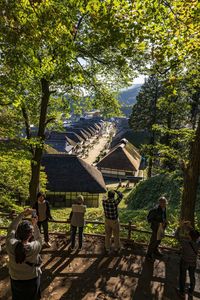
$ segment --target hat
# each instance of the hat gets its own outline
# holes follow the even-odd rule
[[[82,195],[78,195],[76,201],[77,204],[83,204],[84,202],[84,197]]]

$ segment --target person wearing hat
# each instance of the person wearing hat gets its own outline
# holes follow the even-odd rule
[[[118,206],[121,201],[123,197],[123,194],[119,191],[115,190],[112,190],[108,191],[108,198],[103,200],[103,206],[105,217],[105,251],[109,253],[111,249],[111,238],[113,233],[114,239],[114,251],[117,252],[120,250],[120,241],[119,234],[120,230],[118,214]],[[117,195],[117,199],[115,199],[115,192]]]
[[[33,207],[36,211],[38,218],[38,224],[37,224],[41,232],[41,226],[43,229],[44,235],[44,239],[46,247],[51,247],[51,245],[49,242],[48,224],[48,220],[52,219],[49,203],[45,198],[45,196],[43,193],[39,192],[37,195],[37,200],[34,205]]]
[[[37,225],[37,218],[32,218],[32,222],[26,221],[21,220],[31,214],[33,210],[31,209],[26,209],[15,218],[12,222],[8,229],[6,240],[6,249],[9,257],[9,261],[8,265],[11,284],[12,298],[14,300],[36,300],[41,299],[40,290],[40,277],[41,273],[40,264],[41,263],[39,254],[42,248],[42,241],[39,229]]]
[[[75,202],[72,206],[72,210],[70,215],[71,233],[71,243],[70,250],[73,250],[75,247],[75,236],[76,238],[77,227],[79,230],[79,248],[77,249],[81,250],[82,246],[83,235],[84,223],[84,217],[86,210],[86,205],[84,205],[84,199],[82,195],[78,195],[78,196]]]

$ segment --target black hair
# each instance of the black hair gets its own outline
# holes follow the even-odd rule
[[[45,197],[45,194],[41,192],[38,192],[37,195],[37,199],[41,196]]]
[[[199,231],[193,229],[189,232],[190,238],[191,236],[192,241],[196,242],[197,240],[200,236],[200,235]]]
[[[26,251],[24,246],[23,241],[25,241],[29,238],[32,231],[32,225],[27,221],[22,221],[24,222],[20,223],[17,229],[16,234],[16,238],[19,240],[15,247],[14,254],[15,252],[15,259],[16,263],[20,263],[20,264],[24,262],[26,258]]]
[[[109,191],[108,192],[108,198],[112,199],[113,197],[114,199],[115,193],[113,190],[111,190]]]

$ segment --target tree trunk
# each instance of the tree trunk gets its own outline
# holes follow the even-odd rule
[[[49,83],[46,79],[42,78],[41,81],[41,87],[42,91],[41,104],[40,116],[38,132],[37,136],[38,138],[38,142],[36,146],[31,164],[31,178],[29,186],[30,201],[30,205],[33,205],[36,200],[36,197],[39,190],[40,172],[40,168],[43,151],[45,137],[46,119],[47,115],[47,111],[50,95],[49,87]]]
[[[191,154],[189,162],[184,171],[184,186],[182,198],[181,211],[181,220],[188,220],[192,222],[192,223],[194,227],[194,217],[195,209],[197,194],[197,190],[199,181],[200,171],[200,117],[199,119],[196,131],[195,139],[191,146]]]

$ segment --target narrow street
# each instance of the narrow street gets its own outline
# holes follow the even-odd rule
[[[88,156],[87,158],[83,158],[84,161],[90,164],[93,164],[98,156],[99,156],[100,152],[104,149],[105,149],[105,147],[109,139],[108,135],[104,135],[98,139],[100,140],[98,141],[97,141],[93,148],[89,150]]]

